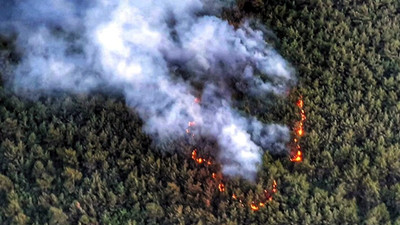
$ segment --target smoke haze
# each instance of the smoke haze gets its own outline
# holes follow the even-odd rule
[[[64,91],[76,93],[88,92],[106,86],[124,93],[127,105],[136,110],[144,121],[144,129],[156,142],[183,137],[189,121],[196,121],[196,131],[202,135],[209,135],[217,139],[219,149],[218,158],[226,175],[243,177],[249,180],[255,180],[263,150],[285,152],[285,145],[289,140],[289,129],[285,126],[273,124],[263,124],[255,118],[244,115],[233,108],[231,96],[236,90],[250,95],[266,97],[270,93],[282,96],[295,81],[293,70],[283,58],[269,45],[265,43],[262,31],[252,29],[246,21],[237,29],[216,16],[223,4],[215,1],[190,0],[136,1],[120,0],[110,1],[100,0],[83,3],[79,1],[56,0],[52,1],[36,0],[30,0],[22,2],[8,1],[0,12],[0,33],[11,32],[17,33],[16,47],[23,57],[8,82],[17,93],[33,92],[48,93],[55,91]],[[196,97],[201,97],[201,104],[193,104]]]

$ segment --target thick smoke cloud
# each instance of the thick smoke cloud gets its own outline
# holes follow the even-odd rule
[[[240,27],[236,29],[227,22],[215,16],[222,4],[215,1],[190,0],[136,1],[121,0],[113,1],[99,0],[84,4],[78,1],[57,0],[53,1],[29,0],[22,3],[10,1],[5,3],[0,26],[1,32],[10,31],[17,33],[17,49],[22,55],[21,61],[8,81],[17,93],[32,92],[66,91],[75,93],[88,92],[105,86],[113,88],[124,93],[127,104],[140,114],[144,122],[144,129],[158,142],[179,138],[185,135],[188,121],[196,121],[196,130],[199,134],[213,136],[217,141],[220,149],[218,156],[225,174],[233,176],[241,176],[250,180],[255,179],[263,150],[278,151],[285,151],[285,144],[289,139],[289,129],[285,126],[273,124],[264,124],[235,110],[232,106],[231,96],[236,90],[255,96],[265,96],[270,93],[281,95],[295,82],[293,71],[286,61],[270,46],[264,40],[262,31],[253,29],[246,22]],[[193,103],[196,97],[200,97],[202,101],[201,105]]]

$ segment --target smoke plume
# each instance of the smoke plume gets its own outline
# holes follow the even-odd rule
[[[285,126],[273,124],[265,124],[234,109],[232,95],[236,91],[265,98],[269,94],[283,95],[295,81],[292,68],[272,47],[265,42],[262,31],[254,29],[245,21],[237,30],[227,22],[216,16],[223,5],[221,2],[201,0],[153,0],[139,1],[117,0],[113,1],[99,0],[83,3],[77,0],[62,0],[46,1],[42,0],[6,1],[0,15],[1,22],[0,29],[2,33],[11,31],[16,34],[16,46],[22,57],[8,82],[17,93],[63,91],[75,93],[87,92],[107,86],[124,93],[127,105],[139,113],[144,122],[144,130],[158,142],[179,138],[185,135],[188,121],[195,121],[197,132],[202,135],[209,135],[216,139],[219,147],[218,158],[226,175],[243,177],[250,180],[254,180],[261,161],[262,152],[266,150],[280,152],[285,151],[285,144],[289,139],[289,129]],[[201,104],[193,104],[196,97],[201,97]]]

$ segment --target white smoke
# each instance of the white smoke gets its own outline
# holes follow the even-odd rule
[[[200,0],[154,0],[138,1],[118,0],[112,1],[98,0],[86,5],[77,1],[58,0],[54,1],[29,0],[22,3],[8,2],[0,27],[0,30],[12,30],[18,34],[17,43],[17,50],[22,53],[22,58],[10,81],[15,92],[34,91],[46,92],[51,91],[87,92],[105,86],[114,88],[124,93],[128,105],[138,112],[144,121],[144,129],[159,142],[184,136],[188,121],[195,121],[199,134],[215,136],[220,149],[218,156],[225,174],[254,180],[260,163],[263,150],[285,151],[285,144],[289,139],[289,129],[285,126],[273,124],[264,124],[239,112],[232,107],[231,94],[238,90],[256,96],[264,97],[269,93],[281,95],[295,82],[293,71],[286,61],[270,46],[264,40],[262,31],[252,29],[247,21],[237,29],[214,15],[220,8],[221,3],[207,2]],[[202,104],[193,104],[195,97],[201,97]],[[177,71],[186,75],[177,75]],[[201,92],[201,96],[194,95]]]

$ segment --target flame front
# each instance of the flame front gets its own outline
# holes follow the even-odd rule
[[[220,192],[224,192],[225,190],[225,185],[222,183],[221,182],[218,186],[218,188]]]
[[[274,179],[273,183],[272,192],[275,193],[277,192],[277,183]]]
[[[212,163],[210,159],[206,159],[201,157],[198,157],[197,153],[197,149],[194,149],[192,152],[192,159],[198,163],[199,164],[206,163],[207,165],[211,165]]]
[[[303,158],[302,156],[302,152],[299,150],[298,150],[296,155],[292,158],[291,157],[291,161],[296,162],[301,162]]]
[[[296,103],[297,107],[299,108],[301,120],[296,123],[293,129],[296,136],[293,140],[294,145],[292,150],[291,153],[290,161],[295,162],[301,162],[303,159],[303,155],[301,149],[301,147],[299,143],[301,138],[305,134],[304,127],[304,123],[306,119],[306,116],[304,108],[303,110],[304,104],[304,102],[301,96]]]
[[[297,101],[296,105],[301,109],[303,108],[304,104],[303,100],[301,98]]]
[[[196,160],[197,156],[197,149],[194,149],[192,152],[192,159],[195,160]]]
[[[274,179],[273,182],[271,191],[265,190],[264,191],[264,196],[260,198],[261,200],[254,201],[250,204],[249,205],[251,210],[255,211],[259,211],[260,207],[264,207],[268,201],[272,201],[272,194],[276,193],[277,191],[277,183]],[[198,164],[203,164],[207,166],[212,165],[212,163],[211,159],[207,158],[201,157],[200,156],[197,149],[194,149],[191,154],[191,158]],[[214,171],[211,175],[212,179],[216,180],[217,183],[218,181],[218,188],[219,192],[225,192],[226,190],[225,184],[223,182],[223,178],[221,175],[217,175]],[[232,199],[238,201],[242,207],[244,207],[243,198],[239,197],[234,193],[232,193]],[[186,133],[190,134],[191,132],[189,128],[194,126],[196,125],[195,121],[191,121],[189,122],[188,123],[188,128],[186,129]],[[200,103],[200,99],[199,98],[195,98],[194,102],[198,104]],[[209,200],[206,200],[208,207],[210,204]]]
[[[258,211],[259,209],[259,207],[255,204],[253,203],[252,202],[250,206],[253,211]]]

